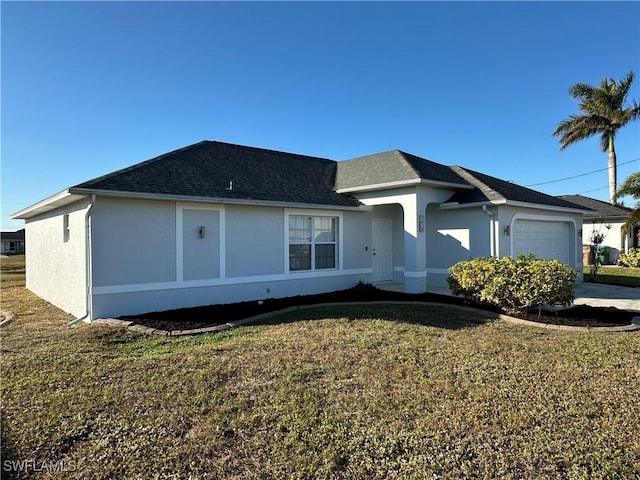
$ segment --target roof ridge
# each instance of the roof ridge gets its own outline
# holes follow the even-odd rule
[[[482,193],[488,197],[487,193],[490,193],[503,199],[503,200],[507,200],[505,196],[499,192],[494,189],[490,187],[485,183],[473,174],[481,174],[480,172],[476,172],[472,170],[456,165],[449,167],[455,172],[472,185],[480,189]]]
[[[410,168],[418,178],[422,178],[422,175],[420,173],[412,163],[407,157],[407,156],[411,156],[415,158],[420,158],[423,160],[428,160],[423,158],[412,154],[398,149],[395,149],[391,151],[393,151],[399,153],[403,160],[407,163]]]
[[[267,152],[282,155],[286,155],[290,157],[300,157],[305,159],[318,160],[328,161],[334,163],[338,163],[337,161],[326,157],[321,157],[302,154],[271,149],[267,148],[236,144],[228,142],[224,142],[215,140],[206,140],[198,143],[216,143],[222,145],[227,145],[232,147],[241,148],[257,151]]]

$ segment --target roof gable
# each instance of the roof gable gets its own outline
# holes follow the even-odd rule
[[[431,182],[457,185],[466,188],[470,187],[466,181],[448,167],[398,150],[390,151],[338,162],[338,171],[335,188],[339,191],[345,191],[371,187],[409,183]]]
[[[356,207],[361,204],[352,197],[334,192],[336,173],[336,162],[326,159],[212,141],[203,141],[75,186],[71,190],[78,189],[146,194],[294,203]]]
[[[452,167],[452,169],[476,188],[470,191],[460,191],[453,195],[446,203],[460,203],[458,204],[485,202],[519,202],[564,208],[568,208],[580,210],[582,208],[560,198],[555,197],[503,180],[458,166]]]

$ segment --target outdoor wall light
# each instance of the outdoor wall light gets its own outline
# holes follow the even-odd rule
[[[205,238],[205,226],[200,226],[198,232],[201,239]]]
[[[423,232],[424,230],[424,215],[419,215],[418,218],[418,222],[419,232]]]
[[[504,228],[504,234],[508,236],[510,235],[510,225],[506,225]]]

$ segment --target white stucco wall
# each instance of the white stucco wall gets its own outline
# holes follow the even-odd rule
[[[97,197],[92,212],[93,287],[175,281],[176,277],[176,202],[165,201],[135,200]]]
[[[226,277],[235,277],[277,274],[284,274],[285,239],[284,234],[284,208],[237,206],[226,206]]]
[[[343,265],[345,269],[362,269],[371,268],[371,216],[370,212],[343,212],[343,231]]]
[[[605,222],[601,223],[598,221],[594,222],[586,220],[583,222],[582,245],[591,245],[591,236],[593,231],[607,233],[601,246],[607,246],[611,248],[609,262],[614,265],[617,261],[620,253],[625,252],[632,243],[631,234],[623,235],[622,230],[623,222]],[[611,229],[607,229],[605,225],[610,225]]]
[[[221,303],[228,303],[324,292],[350,287],[361,281],[371,281],[371,268],[369,253],[364,248],[370,241],[370,212],[357,212],[329,210],[289,209],[273,207],[114,199],[100,198],[96,199],[93,216],[94,263],[93,312],[94,318]],[[340,239],[338,250],[340,268],[314,271],[290,272],[286,271],[288,242],[288,214],[335,216],[339,218],[338,231]],[[205,226],[205,238],[199,235],[200,226]]]
[[[26,254],[26,288],[61,309],[79,318],[87,314],[86,255],[86,228],[85,216],[89,201],[82,201],[34,217],[25,221],[26,241],[29,245]],[[65,215],[68,215],[68,239],[64,242],[63,224]]]

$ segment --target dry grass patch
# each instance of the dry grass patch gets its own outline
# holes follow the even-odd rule
[[[575,478],[633,478],[640,475],[640,419],[636,412],[640,378],[640,335],[555,332],[508,325],[451,308],[407,305],[322,308],[285,314],[267,323],[214,335],[174,338],[147,336],[109,327],[86,326],[65,328],[68,316],[19,287],[3,290],[2,303],[18,313],[16,320],[2,328],[2,381],[3,459],[70,460],[76,470],[63,473],[30,472],[35,478]]]

